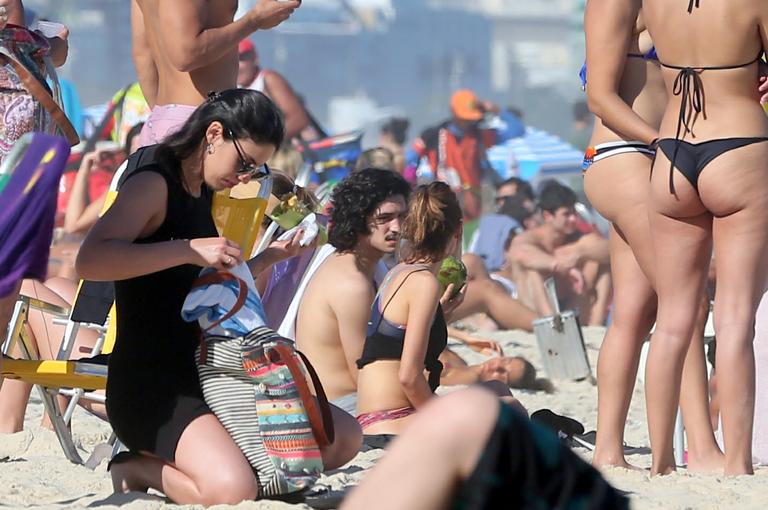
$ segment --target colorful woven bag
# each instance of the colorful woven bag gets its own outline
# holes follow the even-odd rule
[[[293,342],[282,337],[267,327],[259,327],[245,335],[232,337],[204,334],[197,352],[199,378],[206,402],[242,451],[257,475],[260,494],[267,497],[303,491],[313,485],[323,470],[320,448],[332,444],[334,437],[333,423],[328,402],[316,373],[306,358],[294,348]],[[238,279],[240,284],[238,300],[232,310],[208,328],[212,329],[234,315],[243,306],[248,290],[244,281]],[[212,273],[199,278],[195,285],[208,285],[212,282],[237,278],[229,273]],[[311,378],[317,397],[310,392],[305,373]]]

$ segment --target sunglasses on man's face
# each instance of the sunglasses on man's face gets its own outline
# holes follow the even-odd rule
[[[265,163],[261,165],[256,165],[252,163],[248,163],[243,150],[239,143],[231,131],[229,133],[239,157],[241,166],[236,175],[249,175],[254,179],[261,179],[269,175],[270,171],[268,165]]]

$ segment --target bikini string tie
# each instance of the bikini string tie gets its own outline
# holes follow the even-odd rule
[[[703,112],[703,84],[700,75],[694,68],[685,67],[680,70],[673,83],[673,95],[681,97],[681,103],[676,133],[676,139],[681,140],[681,130],[684,137],[688,133],[694,134],[691,127],[691,121],[697,116]],[[673,175],[674,177],[674,165],[678,152],[680,144],[677,142],[670,166],[669,185],[670,193],[674,195]],[[691,0],[692,3],[698,0]]]

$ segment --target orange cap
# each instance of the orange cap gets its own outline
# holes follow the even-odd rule
[[[255,52],[255,47],[253,43],[252,43],[250,39],[244,39],[239,42],[238,49],[239,54],[249,53],[251,52]]]
[[[475,93],[470,90],[465,89],[455,92],[451,98],[450,104],[453,114],[459,119],[469,121],[477,121],[482,119],[484,115],[483,111],[479,106],[479,102]]]

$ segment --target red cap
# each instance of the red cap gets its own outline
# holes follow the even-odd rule
[[[243,39],[238,46],[238,50],[239,54],[255,52],[255,47],[253,43],[252,43],[250,39]]]

